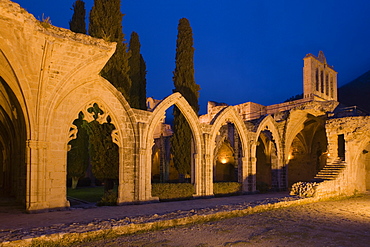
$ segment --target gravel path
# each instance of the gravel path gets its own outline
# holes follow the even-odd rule
[[[28,240],[43,236],[47,236],[51,234],[78,233],[82,233],[93,232],[99,230],[108,230],[114,227],[127,226],[133,224],[137,224],[190,217],[196,215],[205,215],[243,209],[260,205],[271,204],[298,200],[300,198],[293,196],[288,196],[287,193],[273,193],[269,194],[261,194],[219,198],[203,199],[184,201],[138,205],[131,205],[119,207],[103,207],[83,209],[73,209],[65,211],[59,211],[36,214],[25,214],[11,208],[0,212],[0,243],[7,243],[19,240]]]
[[[369,194],[338,201],[331,201],[321,202],[286,208],[235,218],[202,224],[197,224],[184,227],[179,227],[158,231],[119,237],[115,239],[102,240],[78,245],[79,246],[185,246],[289,246],[370,246],[370,195]]]

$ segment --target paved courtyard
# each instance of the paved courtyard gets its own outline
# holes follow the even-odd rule
[[[370,194],[364,196],[337,201],[331,201],[321,202],[285,208],[234,218],[202,224],[198,224],[133,235],[125,236],[113,239],[103,240],[77,245],[81,246],[184,246],[188,247],[193,246],[292,246],[361,246],[365,247],[370,245]]]

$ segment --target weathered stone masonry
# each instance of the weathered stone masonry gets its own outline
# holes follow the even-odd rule
[[[310,179],[326,165],[338,161],[338,136],[344,137],[345,159],[339,160],[344,166],[333,179],[323,182],[317,193],[323,195],[337,193],[348,194],[354,191],[363,191],[370,188],[370,158],[367,154],[370,150],[369,117],[328,118],[328,112],[334,112],[338,104],[336,96],[336,73],[327,63],[322,52],[317,58],[311,54],[305,57],[304,78],[304,99],[270,106],[265,106],[250,102],[235,106],[210,104],[206,115],[198,117],[184,98],[177,92],[154,104],[148,111],[132,109],[122,95],[107,81],[98,74],[115,50],[114,44],[39,22],[17,4],[7,0],[0,0],[0,189],[3,194],[12,195],[25,205],[25,209],[30,212],[48,209],[63,208],[70,206],[66,196],[66,177],[67,143],[76,136],[76,128],[71,124],[81,110],[88,119],[92,117],[86,110],[95,102],[105,112],[98,119],[103,123],[109,114],[116,129],[112,136],[119,149],[119,187],[118,204],[158,200],[151,195],[151,170],[153,137],[167,110],[174,104],[181,110],[192,129],[194,141],[194,161],[191,179],[194,185],[196,197],[212,196],[216,161],[219,157],[217,151],[225,139],[219,132],[226,123],[233,127],[238,145],[237,170],[237,180],[242,184],[243,192],[255,192],[261,183],[275,190],[284,190],[297,181]]]

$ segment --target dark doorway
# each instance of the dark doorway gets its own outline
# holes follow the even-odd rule
[[[339,136],[338,134],[338,156],[343,162],[345,159],[345,143],[344,134],[340,134]]]

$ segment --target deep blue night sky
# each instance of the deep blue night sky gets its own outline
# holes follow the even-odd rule
[[[189,18],[193,30],[195,53],[195,72],[196,82],[201,85],[200,97],[201,113],[205,113],[207,100],[229,103],[233,105],[250,101],[266,105],[279,103],[292,96],[302,92],[302,77],[303,57],[308,53],[318,54],[318,50],[323,50],[329,63],[338,71],[338,82],[340,86],[354,79],[370,69],[370,0],[314,0],[308,1],[286,0],[159,0],[122,0],[121,12],[125,14],[123,21],[123,30],[127,40],[133,30],[140,35],[141,50],[147,65],[147,95],[159,99],[163,98],[171,94],[173,88],[172,75],[175,65],[175,52],[178,20],[183,17]],[[43,15],[51,18],[52,25],[67,28],[73,13],[71,9],[74,0],[14,0],[40,20]],[[85,0],[88,15],[94,0]]]

